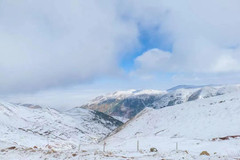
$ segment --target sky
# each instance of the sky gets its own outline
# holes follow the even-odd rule
[[[6,1],[0,0],[0,99],[12,102],[31,103],[52,107],[62,110],[81,105],[96,96],[117,90],[136,89],[158,89],[163,90],[181,84],[199,85],[210,84],[226,84],[239,83],[240,77],[240,18],[240,1],[236,0],[147,0],[101,0],[54,0],[50,1],[44,0],[28,0],[20,1],[10,0]]]

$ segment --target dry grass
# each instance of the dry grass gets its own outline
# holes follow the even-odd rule
[[[203,151],[199,154],[202,155],[210,156],[210,155],[207,151]]]

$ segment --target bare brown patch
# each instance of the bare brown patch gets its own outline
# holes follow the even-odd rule
[[[240,138],[240,135],[232,135],[234,136],[229,136],[221,137],[213,138],[212,141],[221,140],[228,140],[233,139]]]
[[[11,150],[17,149],[15,148],[17,147],[13,146],[6,149]]]
[[[73,158],[74,157],[78,155],[75,153],[72,154]]]
[[[202,155],[210,156],[210,155],[207,151],[203,151],[199,154]]]

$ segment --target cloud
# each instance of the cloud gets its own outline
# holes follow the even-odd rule
[[[144,66],[148,72],[148,68],[158,69],[158,71],[185,72],[191,73],[192,72],[203,73],[240,72],[240,29],[240,21],[237,17],[240,13],[240,1],[234,0],[227,1],[221,0],[209,0],[193,1],[189,0],[177,1],[169,0],[171,1],[161,1],[151,0],[146,2],[130,1],[135,4],[131,9],[129,17],[140,23],[142,28],[150,28],[154,27],[159,29],[154,36],[160,36],[163,34],[168,35],[168,40],[172,44],[171,55],[166,64],[162,65],[162,63],[156,63],[156,54],[145,54],[152,51],[151,50],[147,51],[135,60],[142,59],[141,65],[136,64],[143,70]],[[157,57],[163,56],[160,50]],[[146,55],[148,55],[147,60],[143,60]],[[148,59],[152,59],[152,62]]]
[[[180,46],[174,45],[177,49],[170,53],[170,52],[163,51],[159,49],[152,49],[145,52],[139,56],[135,60],[136,72],[142,73],[159,72],[184,72],[189,73],[193,72],[198,73],[223,73],[240,72],[240,50],[235,48],[234,49],[230,48],[226,49],[227,48],[219,48],[213,45],[206,40],[202,40],[204,41],[193,42],[194,47],[184,48],[185,44],[181,44]]]
[[[107,0],[100,1],[94,0],[90,1],[78,0],[58,0],[46,1],[48,0],[4,1],[0,1],[0,93],[10,93],[42,90],[50,88],[86,83],[102,76],[117,76],[121,71],[120,62],[126,53],[130,53],[140,46],[139,39],[142,30],[149,32],[151,36],[160,37],[151,39],[157,40],[160,45],[146,51],[135,59],[136,74],[145,74],[145,79],[150,79],[153,77],[148,73],[157,72],[220,73],[238,73],[240,69],[240,19],[236,17],[240,14],[240,1],[236,0],[199,0],[195,1],[187,0],[178,1],[174,0],[151,0],[145,1],[141,0],[119,0],[115,1]],[[172,48],[171,49],[161,48],[164,43]]]
[[[171,59],[171,53],[167,52],[157,49],[151,49],[144,53],[140,56],[138,56],[135,60],[135,64],[139,72],[151,72],[164,70],[168,64],[170,59]]]
[[[96,0],[90,1],[78,0],[56,0],[50,1],[44,0],[30,1],[32,0],[20,1],[13,1],[0,1],[0,82],[0,92],[4,93],[9,92],[14,92],[33,91],[58,86],[70,85],[80,83],[84,83],[97,77],[105,75],[116,75],[121,71],[118,66],[119,60],[124,56],[123,54],[134,48],[138,45],[138,31],[135,23],[123,20],[117,11],[117,5],[112,1],[105,0],[100,2]]]
[[[104,90],[94,88],[90,88],[91,86],[84,88],[80,86],[73,86],[75,87],[70,87],[62,89],[52,89],[44,90],[32,93],[21,93],[16,94],[6,95],[2,97],[0,96],[1,100],[3,100],[14,103],[31,104],[35,104],[39,105],[43,107],[48,107],[57,109],[62,111],[71,109],[71,108],[75,107],[80,106],[87,103],[89,101],[97,96],[104,94],[109,91],[102,89]]]

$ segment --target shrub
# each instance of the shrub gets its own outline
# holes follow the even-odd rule
[[[210,156],[210,155],[207,151],[203,151],[199,154],[202,155]]]
[[[74,157],[78,155],[75,153],[72,154],[73,158]]]
[[[17,149],[15,148],[17,147],[13,146],[6,149],[12,150]]]
[[[150,147],[150,152],[158,152],[158,150],[156,148],[152,147],[151,149]]]

